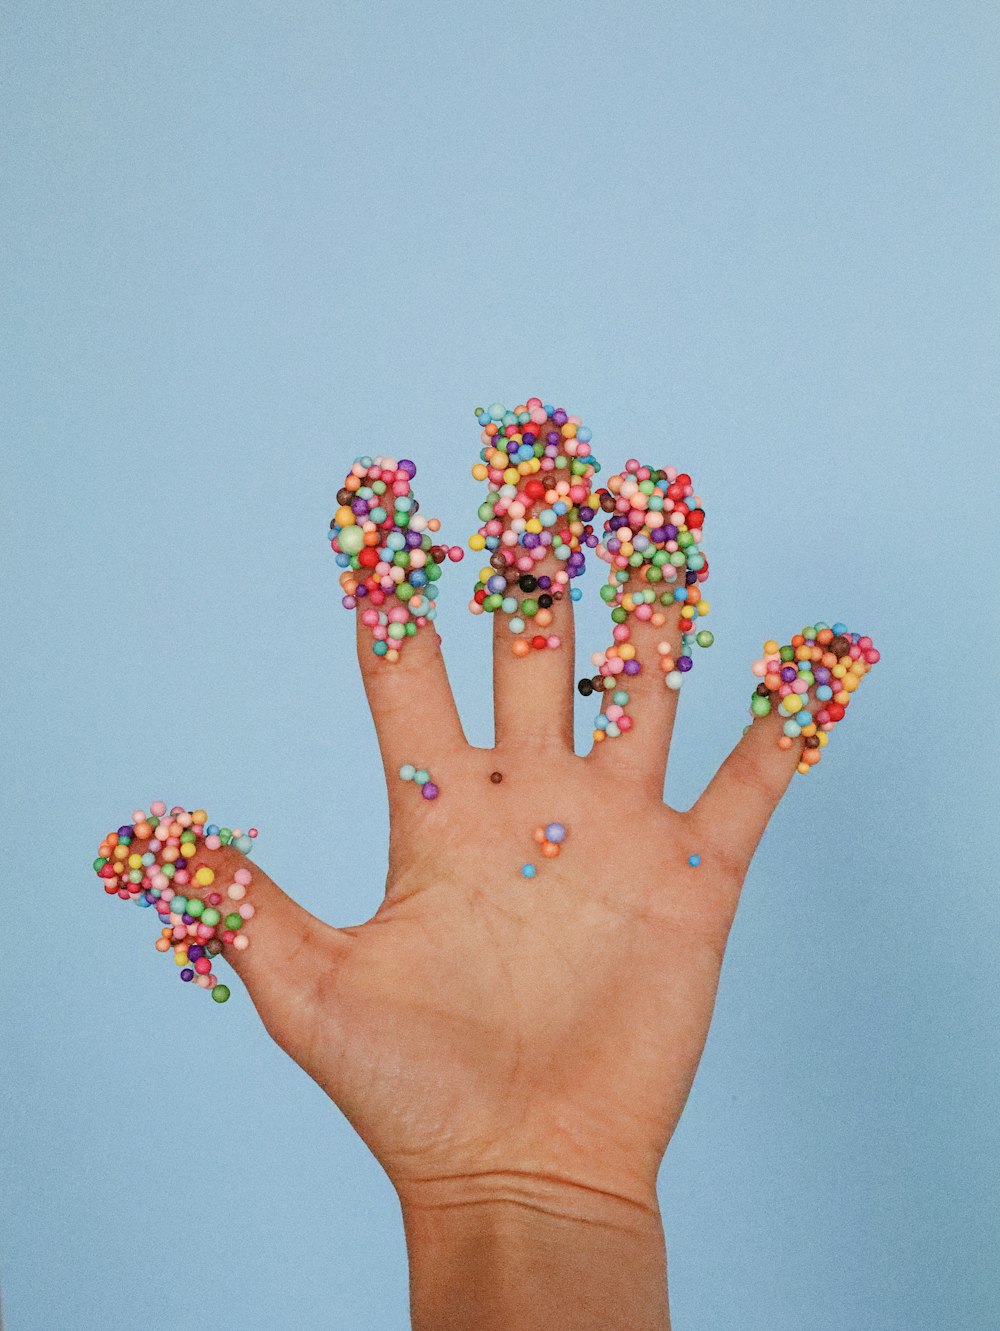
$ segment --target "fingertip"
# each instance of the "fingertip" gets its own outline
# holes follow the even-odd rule
[[[776,734],[777,747],[795,754],[795,770],[804,776],[819,764],[835,727],[846,718],[849,705],[862,679],[881,658],[870,637],[850,632],[844,624],[815,621],[782,645],[772,638],[764,643],[762,655],[751,668],[758,681],[750,700],[750,709],[756,723],[770,721],[769,731]]]
[[[420,634],[433,629],[438,585],[446,562],[462,560],[464,551],[439,541],[440,520],[423,516],[411,484],[418,468],[410,459],[363,455],[354,461],[337,496],[338,506],[330,525],[330,543],[340,568],[343,608],[356,611],[359,645],[367,632],[372,655],[392,665],[400,661]]]
[[[869,638],[848,631],[844,624],[827,625],[818,620],[782,646],[772,638],[764,643],[762,656],[751,665],[757,682],[750,701],[751,722],[694,807],[701,817],[724,826],[737,852],[748,862],[776,807],[796,774],[807,775],[818,765],[834,728],[843,720],[858,684],[880,657]]]

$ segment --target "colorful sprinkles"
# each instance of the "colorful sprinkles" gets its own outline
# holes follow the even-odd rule
[[[567,836],[567,829],[563,823],[553,821],[546,825],[537,827],[533,834],[533,840],[539,846],[541,855],[545,858],[550,859],[558,857],[561,847]],[[531,862],[523,864],[520,871],[521,876],[525,878],[535,878],[538,868]]]
[[[418,470],[412,460],[362,456],[355,460],[337,497],[338,508],[330,524],[329,540],[341,569],[342,605],[350,611],[362,604],[361,620],[372,633],[374,654],[395,663],[406,640],[435,619],[437,588],[444,560],[460,561],[465,555],[460,547],[435,544],[433,537],[440,529],[439,519],[422,517],[410,485]]]
[[[600,595],[611,607],[613,645],[590,658],[597,672],[577,683],[582,696],[600,693],[605,706],[595,719],[594,742],[617,737],[631,729],[634,720],[627,710],[630,699],[627,683],[642,672],[629,621],[649,622],[656,629],[667,625],[667,610],[680,605],[681,650],[676,657],[666,636],[657,644],[658,664],[668,688],[679,689],[687,672],[693,667],[693,646],[710,647],[715,637],[709,630],[695,631],[696,620],[709,614],[710,606],[699,589],[709,576],[709,566],[701,547],[705,514],[700,499],[694,495],[691,477],[672,468],[656,469],[630,458],[623,472],[613,475],[596,496],[605,514],[604,536],[596,551],[611,567]]]
[[[598,544],[591,524],[598,510],[592,482],[600,467],[591,453],[591,432],[579,418],[534,397],[510,411],[499,402],[474,411],[482,426],[480,460],[472,469],[473,478],[487,482],[489,493],[477,512],[482,525],[468,542],[474,552],[488,552],[489,565],[480,570],[469,608],[474,614],[503,612],[513,637],[512,654],[522,658],[534,650],[559,649],[561,636],[551,632],[554,605],[568,593],[577,601],[581,593],[568,585],[585,570],[585,550]],[[549,554],[564,565],[553,572],[540,573],[537,566]]]
[[[790,643],[782,646],[775,639],[764,642],[762,658],[754,662],[752,672],[760,681],[751,697],[750,710],[753,718],[767,716],[775,709],[784,720],[778,746],[789,750],[797,739],[802,741],[797,772],[805,774],[820,761],[822,749],[827,745],[830,731],[844,718],[852,696],[864,676],[881,657],[869,637],[851,633],[843,623],[829,625],[818,621],[792,637]]]
[[[432,781],[428,770],[411,764],[403,764],[400,768],[398,773],[401,780],[408,782],[414,782],[420,789],[422,795],[425,800],[435,800],[440,793],[438,785]]]
[[[173,951],[181,980],[209,990],[215,1002],[227,1002],[231,990],[213,974],[212,961],[228,943],[240,952],[249,946],[249,939],[241,931],[255,909],[245,898],[253,876],[248,868],[238,868],[225,888],[215,886],[215,872],[205,864],[193,869],[190,864],[199,850],[214,850],[227,844],[248,855],[258,834],[255,827],[246,832],[209,823],[205,810],[189,811],[178,805],[170,809],[160,800],[152,803],[148,814],[142,810],[134,811],[132,824],[124,824],[103,839],[93,866],[107,893],[157,911],[163,927],[155,945],[157,952]]]

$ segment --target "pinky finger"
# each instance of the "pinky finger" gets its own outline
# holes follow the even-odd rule
[[[751,700],[752,721],[691,812],[706,827],[725,824],[728,847],[742,864],[748,864],[769,821],[795,773],[806,774],[820,762],[832,731],[843,720],[862,678],[880,658],[870,638],[848,631],[845,625],[817,622],[792,637],[784,647],[770,639],[752,668],[758,682]]]

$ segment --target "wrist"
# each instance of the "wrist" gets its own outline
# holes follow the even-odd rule
[[[421,1185],[420,1192],[400,1192],[410,1267],[411,1318],[414,1331],[596,1331],[668,1331],[665,1241],[655,1193],[639,1198],[607,1193],[549,1178],[506,1174]]]

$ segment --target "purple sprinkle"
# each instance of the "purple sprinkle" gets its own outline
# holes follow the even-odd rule
[[[189,925],[195,922],[195,917],[186,912],[182,913],[182,920],[185,925]]]
[[[796,668],[790,665],[786,665],[781,668],[780,676],[783,681],[790,683],[795,681],[798,673]]]
[[[358,516],[365,516],[368,511],[368,503],[363,499],[355,499],[351,505],[351,509],[354,514]]]
[[[538,579],[538,586],[543,591],[547,591],[552,585],[552,579],[547,575],[541,575]]]
[[[180,870],[186,868],[188,862],[186,858],[179,856],[174,862],[175,870]]]
[[[190,982],[194,977],[195,973],[193,969],[189,968],[185,968],[180,971],[180,979],[185,982]]]
[[[428,800],[432,800],[437,798],[439,793],[439,789],[437,785],[432,782],[427,782],[422,786],[421,791],[423,797]]]
[[[670,540],[676,539],[678,532],[678,528],[671,524],[667,524],[664,529],[666,533],[665,539]]]
[[[416,474],[417,469],[415,464],[412,460],[403,458],[398,463],[398,469],[404,472],[411,480]]]
[[[682,672],[687,672],[693,667],[693,660],[688,656],[682,655],[677,658],[676,665],[677,669]]]
[[[634,658],[626,661],[624,665],[623,673],[630,676],[637,676],[641,671],[641,664]]]
[[[117,830],[117,835],[120,837],[132,837],[134,830],[133,825],[122,825]]]
[[[191,961],[196,961],[204,955],[204,948],[200,945],[194,944],[188,947],[188,955]]]

